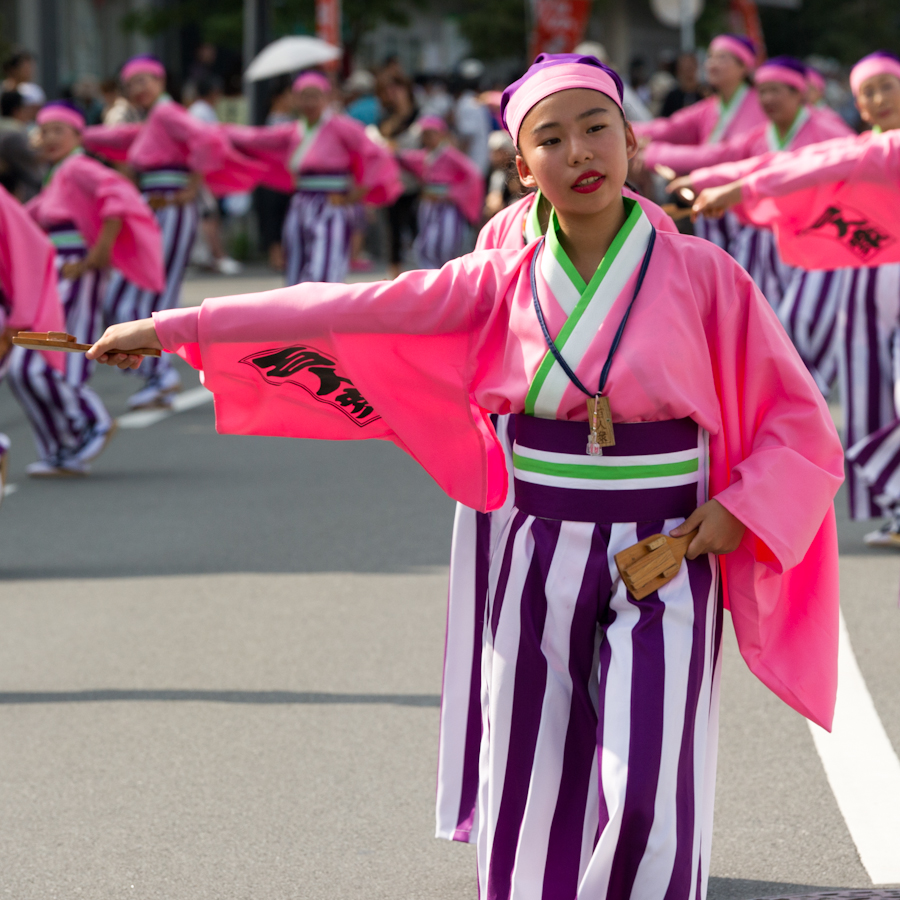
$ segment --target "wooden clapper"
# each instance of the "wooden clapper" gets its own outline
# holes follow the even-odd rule
[[[75,337],[66,333],[58,332],[30,332],[20,331],[12,339],[13,344],[27,349],[44,350],[51,350],[67,352],[86,352],[93,345],[77,343]],[[127,353],[127,355],[161,357],[161,351],[153,348],[142,348],[128,351],[109,351],[110,354],[117,353]]]
[[[625,586],[636,600],[643,599],[670,581],[678,573],[686,551],[690,543],[699,531],[695,530],[677,538],[661,534],[650,536],[615,555],[614,559]]]

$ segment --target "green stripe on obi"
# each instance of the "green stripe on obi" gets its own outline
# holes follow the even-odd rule
[[[303,175],[298,177],[296,183],[297,189],[301,191],[339,193],[347,192],[351,189],[352,180],[349,175]]]
[[[585,464],[579,463],[559,463],[527,457],[514,452],[513,456],[514,468],[518,471],[532,472],[549,476],[590,480],[604,480],[611,481],[641,479],[654,479],[692,474],[699,471],[699,458],[695,458],[671,463],[628,465],[609,465],[597,464],[589,457],[592,461]],[[628,459],[626,457],[618,457],[616,461]]]
[[[175,190],[186,188],[190,182],[190,173],[183,170],[156,170],[140,173],[139,178],[139,185],[142,190],[164,189]]]
[[[48,233],[48,238],[55,248],[59,250],[67,250],[86,249],[86,244],[83,237],[79,231],[74,230],[52,232]]]

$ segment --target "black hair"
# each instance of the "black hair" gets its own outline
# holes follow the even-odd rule
[[[215,76],[207,76],[198,80],[196,86],[196,93],[198,98],[205,99],[218,92],[222,92],[222,80]]]
[[[28,50],[23,50],[12,53],[3,63],[3,74],[9,74],[23,62],[35,60],[35,55]]]
[[[0,114],[3,117],[12,117],[24,104],[22,96],[17,90],[3,92],[0,96]]]

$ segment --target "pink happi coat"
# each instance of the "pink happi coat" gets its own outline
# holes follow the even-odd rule
[[[458,208],[464,217],[473,225],[480,221],[484,204],[485,187],[484,178],[480,170],[466,154],[446,142],[434,151],[421,149],[401,151],[398,155],[401,165],[410,171],[422,183],[425,190],[431,185],[449,186],[447,199]]]
[[[390,283],[300,285],[263,293],[206,300],[202,306],[153,314],[162,345],[203,371],[204,383],[214,394],[219,432],[334,439],[380,438],[392,441],[418,460],[452,498],[482,511],[499,507],[508,491],[504,454],[486,416],[523,411],[528,387],[547,351],[531,300],[530,262],[545,246],[537,242],[522,250],[477,251],[449,262],[439,270],[406,272]],[[742,653],[752,671],[789,705],[825,727],[830,727],[835,696],[838,623],[837,539],[832,500],[844,476],[841,447],[827,407],[774,314],[747,274],[720,249],[697,238],[659,231],[643,289],[633,310],[607,382],[614,422],[643,422],[690,417],[710,433],[710,492],[748,527],[739,549],[722,559],[726,592]],[[633,271],[576,371],[583,383],[595,384],[636,281]],[[557,336],[567,318],[541,275],[544,312],[550,333]],[[558,418],[586,420],[584,396],[569,384]]]
[[[190,115],[186,108],[164,96],[152,107],[145,123],[110,126],[92,126],[85,129],[83,143],[86,150],[113,162],[126,162],[138,172],[166,168],[184,169],[200,173],[211,191],[218,196],[249,190],[258,184],[264,173],[264,167],[238,152],[230,142],[221,126],[205,123]]]
[[[26,205],[30,214],[44,230],[72,221],[89,246],[98,239],[104,219],[117,218],[122,219],[122,227],[112,248],[111,265],[123,272],[126,278],[143,288],[160,293],[165,287],[161,232],[155,217],[133,184],[123,176],[83,154],[72,154],[61,162],[40,194]]]
[[[708,171],[707,167],[713,167],[775,151],[770,135],[774,128],[771,122],[766,121],[745,132],[720,142],[691,146],[655,141],[644,150],[644,160],[646,165],[651,168],[658,164],[671,167],[678,175],[691,173],[692,182],[698,190],[706,186],[695,180],[694,175],[697,170]],[[843,121],[814,108],[808,108],[808,117],[791,140],[790,150],[838,137],[845,137],[854,133]]]
[[[403,192],[399,167],[391,152],[370,139],[361,123],[351,117],[327,111],[313,142],[303,156],[299,171],[292,171],[291,163],[304,138],[305,128],[302,122],[260,127],[228,125],[224,127],[229,139],[238,149],[264,168],[261,182],[277,190],[294,192],[298,175],[350,173],[357,184],[367,189],[362,202],[372,205],[392,204]]]
[[[900,261],[900,129],[878,134],[868,132],[858,136],[832,140],[795,151],[774,154],[762,160],[747,160],[747,172],[742,175],[742,214],[753,224],[774,229],[782,259],[788,264],[810,269],[828,270],[847,267],[872,267]]]
[[[65,331],[65,316],[58,296],[55,266],[55,251],[47,236],[34,222],[21,204],[0,185],[0,287],[10,308],[4,322],[0,321],[0,327],[31,331]],[[43,352],[49,363],[61,372],[65,371],[64,354],[57,352]]]
[[[697,145],[708,143],[715,130],[720,118],[722,108],[720,98],[712,96],[675,112],[671,116],[657,118],[649,122],[632,122],[636,136],[648,138],[652,141],[662,141],[670,144]],[[767,120],[758,100],[756,91],[751,89],[746,94],[737,111],[721,134],[717,136],[717,141],[726,141],[746,133]]]
[[[481,228],[476,243],[475,250],[496,249],[520,249],[526,246],[525,233],[525,223],[538,196],[538,192],[532,192],[499,211]],[[677,232],[677,227],[672,219],[659,205],[626,187],[622,191],[623,196],[638,201],[651,223],[658,231]]]

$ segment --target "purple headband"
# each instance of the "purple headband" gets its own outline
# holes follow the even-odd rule
[[[299,92],[307,88],[315,88],[326,94],[330,92],[331,88],[331,84],[328,78],[320,72],[312,71],[307,71],[298,75],[294,82],[292,87],[294,91]]]
[[[856,97],[859,93],[862,83],[876,75],[889,74],[900,78],[900,59],[886,51],[877,51],[861,59],[852,69],[849,78],[852,94]]]
[[[735,57],[751,71],[755,69],[757,60],[757,49],[753,41],[743,35],[729,34],[723,34],[714,38],[710,44],[710,51],[720,50],[728,53]]]
[[[165,69],[162,63],[156,58],[150,55],[140,55],[132,58],[124,65],[121,71],[121,81],[125,83],[137,74],[149,74],[161,79],[165,79]]]
[[[537,56],[531,66],[521,78],[507,87],[502,94],[500,109],[502,121],[514,141],[518,142],[518,136],[521,125],[528,112],[539,102],[552,94],[565,90],[579,88],[595,90],[607,95],[622,109],[623,105],[623,87],[621,79],[615,71],[592,56],[571,53],[561,54],[542,54]]]
[[[754,75],[754,83],[759,84],[770,82],[777,82],[785,84],[805,94],[808,87],[808,80],[807,67],[797,59],[789,56],[772,57],[759,67]]]
[[[41,108],[36,117],[37,125],[53,122],[60,123],[70,126],[79,133],[84,130],[86,123],[84,116],[74,105],[66,101],[52,101]]]

